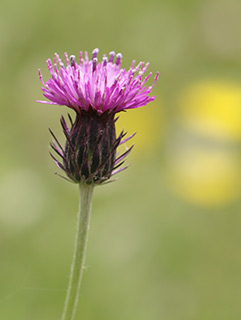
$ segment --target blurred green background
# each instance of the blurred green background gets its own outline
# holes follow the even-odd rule
[[[67,114],[67,108],[36,104],[35,100],[42,98],[37,71],[40,67],[45,81],[49,77],[45,61],[57,52],[62,56],[65,51],[77,55],[80,50],[92,51],[95,47],[100,47],[100,55],[113,50],[123,53],[123,67],[128,68],[132,59],[150,61],[150,71],[160,71],[159,80],[153,91],[157,99],[146,107],[123,114],[118,122],[118,130],[125,128],[129,133],[138,132],[134,139],[135,147],[127,160],[132,166],[120,175],[119,181],[95,190],[86,265],[77,319],[94,320],[240,320],[241,276],[240,234],[241,184],[241,72],[241,2],[237,0],[172,0],[72,1],[66,2],[46,0],[1,1],[0,5],[0,82],[1,105],[0,130],[0,320],[49,320],[60,319],[67,285],[73,249],[78,198],[78,188],[54,175],[56,168],[48,153],[50,140],[49,127],[63,140],[59,122],[60,114]]]

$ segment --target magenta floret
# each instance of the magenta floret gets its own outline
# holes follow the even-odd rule
[[[75,60],[75,56],[71,55],[69,60],[67,53],[65,53],[65,60],[66,66],[61,60],[57,53],[52,64],[51,59],[47,59],[47,64],[51,77],[44,83],[41,73],[39,69],[39,76],[43,86],[42,88],[43,94],[49,101],[39,101],[37,102],[58,105],[65,105],[73,109],[78,113],[82,110],[87,111],[91,109],[96,111],[101,114],[107,111],[119,112],[128,109],[141,107],[152,101],[155,97],[149,95],[158,77],[158,72],[156,75],[153,84],[149,87],[145,85],[151,74],[150,72],[143,80],[142,78],[148,67],[149,63],[140,62],[134,69],[135,60],[128,71],[121,68],[122,55],[118,53],[115,59],[115,51],[110,52],[109,59],[104,55],[102,61],[98,63],[97,56],[99,50],[95,48],[92,52],[92,57],[90,61],[86,51],[84,57],[80,51],[79,65]]]

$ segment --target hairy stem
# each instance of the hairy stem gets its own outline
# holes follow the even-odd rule
[[[92,197],[94,186],[95,185],[79,184],[80,197],[79,208],[78,212],[77,221],[77,230],[75,244],[74,252],[69,282],[62,318],[62,320],[74,320],[77,308],[79,292],[81,283],[85,260],[87,242],[90,217]]]

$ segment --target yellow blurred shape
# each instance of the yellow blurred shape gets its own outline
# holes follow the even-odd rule
[[[239,148],[241,137],[241,86],[234,83],[222,81],[207,81],[193,84],[183,91],[178,101],[179,107],[177,117],[179,122],[175,125],[173,136],[173,145],[169,145],[171,152],[168,159],[168,176],[171,187],[175,192],[190,202],[200,205],[213,206],[228,204],[236,199],[240,196],[241,184],[241,177],[240,152]]]
[[[239,159],[236,155],[221,151],[208,151],[199,146],[188,149],[190,150],[185,149],[185,153],[179,154],[172,158],[172,161],[169,174],[169,181],[173,190],[177,194],[190,202],[202,205],[212,206],[223,205],[231,202],[239,197],[241,188],[240,173],[240,164]]]
[[[136,132],[136,135],[127,143],[129,147],[133,142],[135,145],[134,149],[133,154],[137,154],[145,152],[150,149],[156,146],[158,142],[163,137],[164,125],[164,115],[162,106],[157,104],[156,102],[152,102],[146,106],[136,109],[131,109],[124,112],[119,113],[119,118],[116,123],[116,128],[117,134],[119,134],[121,130],[128,132],[127,135],[128,136]]]
[[[241,85],[233,83],[220,81],[214,82],[210,81],[193,85],[183,92],[180,99],[180,118],[184,125],[194,131],[205,135],[232,141],[241,139]]]

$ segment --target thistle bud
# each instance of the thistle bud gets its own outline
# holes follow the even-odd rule
[[[126,167],[118,169],[124,162],[124,159],[131,150],[133,146],[127,149],[121,156],[117,157],[117,147],[122,143],[130,139],[133,135],[123,140],[123,139],[126,134],[122,131],[118,137],[116,138],[114,114],[107,112],[99,115],[96,111],[82,111],[81,113],[77,113],[74,123],[69,115],[71,126],[69,130],[64,117],[61,117],[61,123],[66,140],[65,147],[63,148],[56,137],[50,129],[50,131],[54,139],[54,140],[51,144],[52,149],[62,158],[62,163],[56,159],[54,155],[50,154],[57,164],[66,174],[70,180],[76,183],[96,184],[100,184],[109,179],[112,175],[125,169]]]
[[[81,51],[79,57],[79,65],[75,60],[74,54],[69,59],[66,52],[65,57],[66,67],[57,53],[55,56],[54,65],[49,58],[47,64],[51,77],[45,82],[39,69],[39,76],[42,86],[43,95],[50,101],[37,101],[41,103],[46,103],[54,105],[65,105],[76,112],[76,118],[74,122],[70,118],[71,128],[68,127],[63,116],[61,119],[61,123],[66,139],[65,148],[61,146],[54,134],[50,131],[54,139],[51,146],[54,150],[62,159],[62,161],[57,160],[53,154],[51,154],[57,164],[67,175],[70,180],[77,183],[96,184],[103,183],[116,173],[122,171],[127,167],[119,168],[132,147],[118,157],[116,155],[116,149],[122,143],[130,139],[133,135],[123,140],[126,133],[121,132],[116,138],[115,127],[115,114],[119,112],[143,106],[155,99],[155,97],[149,95],[158,77],[158,72],[155,77],[154,82],[151,86],[146,86],[146,83],[152,74],[150,72],[143,80],[142,77],[148,68],[149,63],[140,62],[135,68],[135,60],[128,71],[121,68],[122,58],[121,52],[116,55],[116,60],[114,63],[115,51],[110,52],[109,59],[104,55],[102,61],[98,63],[97,55],[99,51],[97,48],[92,52],[92,58],[90,61],[86,51],[84,59]]]

